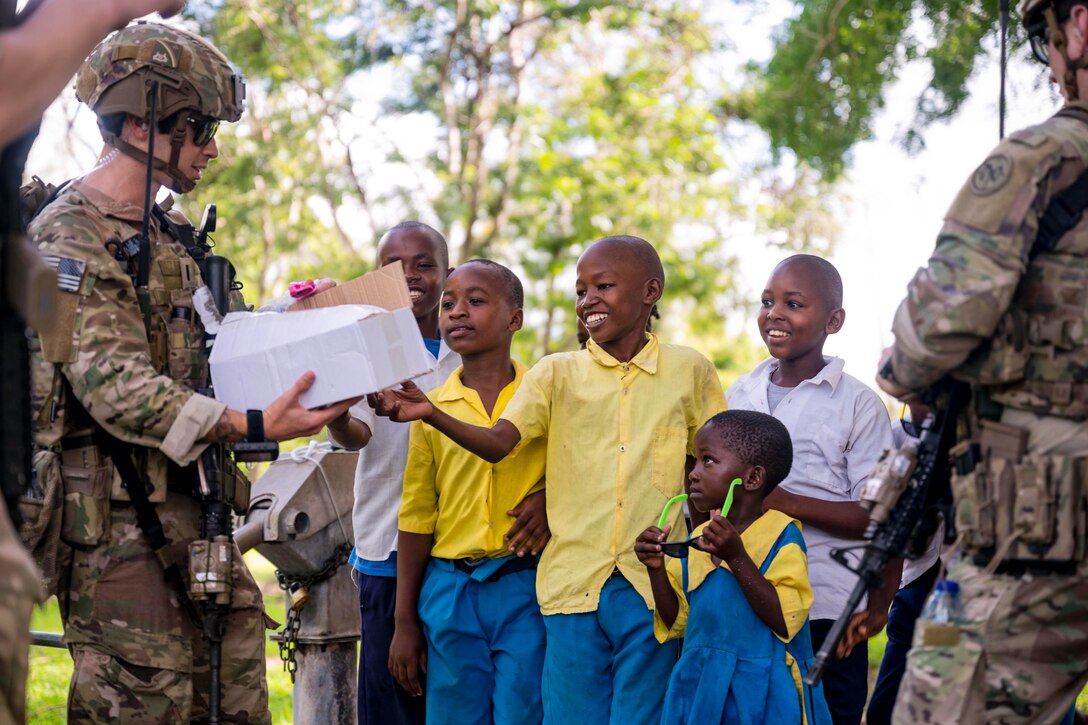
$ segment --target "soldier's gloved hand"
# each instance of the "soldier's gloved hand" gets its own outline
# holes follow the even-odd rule
[[[880,389],[893,397],[901,400],[905,400],[914,397],[911,391],[897,383],[893,378],[885,373],[891,369],[889,365],[893,351],[893,347],[887,347],[883,350],[878,367],[878,373],[876,377],[876,382]]]
[[[289,440],[295,438],[315,435],[329,423],[341,416],[353,405],[363,398],[361,396],[312,410],[303,407],[299,400],[300,396],[313,385],[317,375],[311,371],[307,371],[283,394],[269,405],[264,414],[265,437],[270,440]]]

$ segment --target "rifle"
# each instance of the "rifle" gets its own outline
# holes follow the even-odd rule
[[[194,599],[200,602],[202,634],[209,647],[209,723],[220,723],[221,655],[232,589],[233,529],[232,511],[242,516],[247,512],[249,501],[249,483],[237,469],[236,461],[271,461],[278,457],[278,442],[239,442],[229,447],[222,444],[209,445],[198,460],[199,490],[201,509],[201,538],[190,543],[190,588]],[[205,210],[200,227],[192,244],[188,244],[192,237],[191,228],[180,233],[191,257],[198,263],[216,315],[221,318],[230,311],[230,293],[241,288],[235,280],[235,268],[224,256],[210,254],[209,233],[215,230],[217,214],[215,204],[209,204]],[[206,346],[210,349],[214,342],[215,331],[206,330]],[[214,389],[210,385],[197,393],[214,398]]]
[[[941,519],[945,522],[945,541],[952,541],[955,537],[948,466],[948,451],[955,442],[956,420],[968,397],[969,389],[966,384],[945,378],[923,397],[930,410],[922,424],[918,438],[908,439],[899,450],[885,450],[873,473],[863,486],[859,503],[870,512],[870,520],[864,536],[868,543],[861,546],[832,549],[831,557],[859,576],[842,613],[832,626],[805,678],[806,684],[815,685],[820,681],[824,668],[836,649],[854,612],[867,592],[879,586],[883,570],[890,560],[901,557],[917,558],[923,554]],[[862,548],[864,552],[856,567],[851,562],[846,553]]]

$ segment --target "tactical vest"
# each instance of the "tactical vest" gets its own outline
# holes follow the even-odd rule
[[[60,339],[44,346],[36,336],[32,341],[33,403],[36,448],[60,450],[65,491],[65,538],[72,543],[96,544],[108,533],[108,502],[130,500],[107,454],[94,442],[95,422],[80,403],[62,372],[62,364],[70,359],[72,340]],[[149,282],[151,313],[146,335],[153,370],[194,390],[206,387],[209,381],[204,329],[194,308],[193,293],[203,285],[199,266],[163,224],[151,223],[151,258]],[[148,485],[148,499],[155,503],[165,501],[167,490],[192,491],[195,472],[193,466],[182,468],[156,449],[137,447],[136,462]],[[130,223],[105,215],[70,188],[65,190],[51,206],[50,212],[72,211],[78,203],[78,213],[94,219],[90,222],[109,233],[102,236],[103,243],[112,253],[137,230]],[[77,326],[79,321],[62,315],[59,324]],[[180,214],[167,212],[177,224],[188,224]],[[42,254],[50,255],[49,244],[42,244]],[[126,261],[116,261],[127,275]],[[136,304],[134,288],[130,299]]]
[[[1071,230],[1060,237],[1052,251],[1031,255],[1010,305],[991,339],[974,353],[956,376],[974,384],[975,389],[1001,405],[1042,414],[1077,420],[1088,419],[1088,219],[1082,218]],[[1088,119],[1054,118],[1037,127],[1014,134],[1011,138],[1024,137],[1029,144],[1039,144],[1039,134],[1051,135],[1063,142],[1077,135],[1088,136]],[[1052,186],[1037,202],[1036,211],[1041,216],[1054,195],[1070,184],[1077,174],[1073,173]],[[1080,171],[1088,166],[1088,147],[1082,141],[1063,145],[1082,149],[1083,161]]]

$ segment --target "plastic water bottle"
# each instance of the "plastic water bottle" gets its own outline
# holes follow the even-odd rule
[[[922,613],[921,618],[937,624],[950,624],[963,621],[963,613],[959,597],[959,587],[958,582],[945,579],[937,581],[934,589],[927,600]]]

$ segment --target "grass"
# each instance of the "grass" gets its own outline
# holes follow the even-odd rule
[[[72,671],[72,661],[66,650],[32,646],[30,654],[30,673],[27,687],[28,701],[28,722],[34,725],[62,725],[66,722],[65,707],[68,685]],[[270,639],[266,642],[266,656],[270,705],[273,723],[291,723],[293,719],[292,710],[292,684],[279,659],[278,644]],[[286,621],[284,598],[276,583],[273,566],[257,553],[246,554],[246,561],[262,589],[268,614],[282,625]],[[32,621],[32,630],[60,632],[62,628],[56,599],[52,599],[45,605],[35,609]],[[887,642],[885,632],[881,633],[869,641],[870,689],[874,681]],[[1088,713],[1088,686],[1077,699],[1078,712]]]
[[[66,650],[43,647],[31,647],[27,691],[28,724],[37,725],[63,725],[66,721],[65,709],[68,687],[73,668],[71,658]],[[268,639],[266,643],[266,657],[269,693],[269,702],[273,723],[292,723],[292,686],[289,676],[283,669],[277,642]],[[273,566],[257,553],[246,554],[246,561],[262,589],[268,614],[281,625],[286,621],[284,597],[276,582]],[[44,605],[34,609],[31,626],[36,631],[61,632],[62,628],[57,600],[53,597]]]

